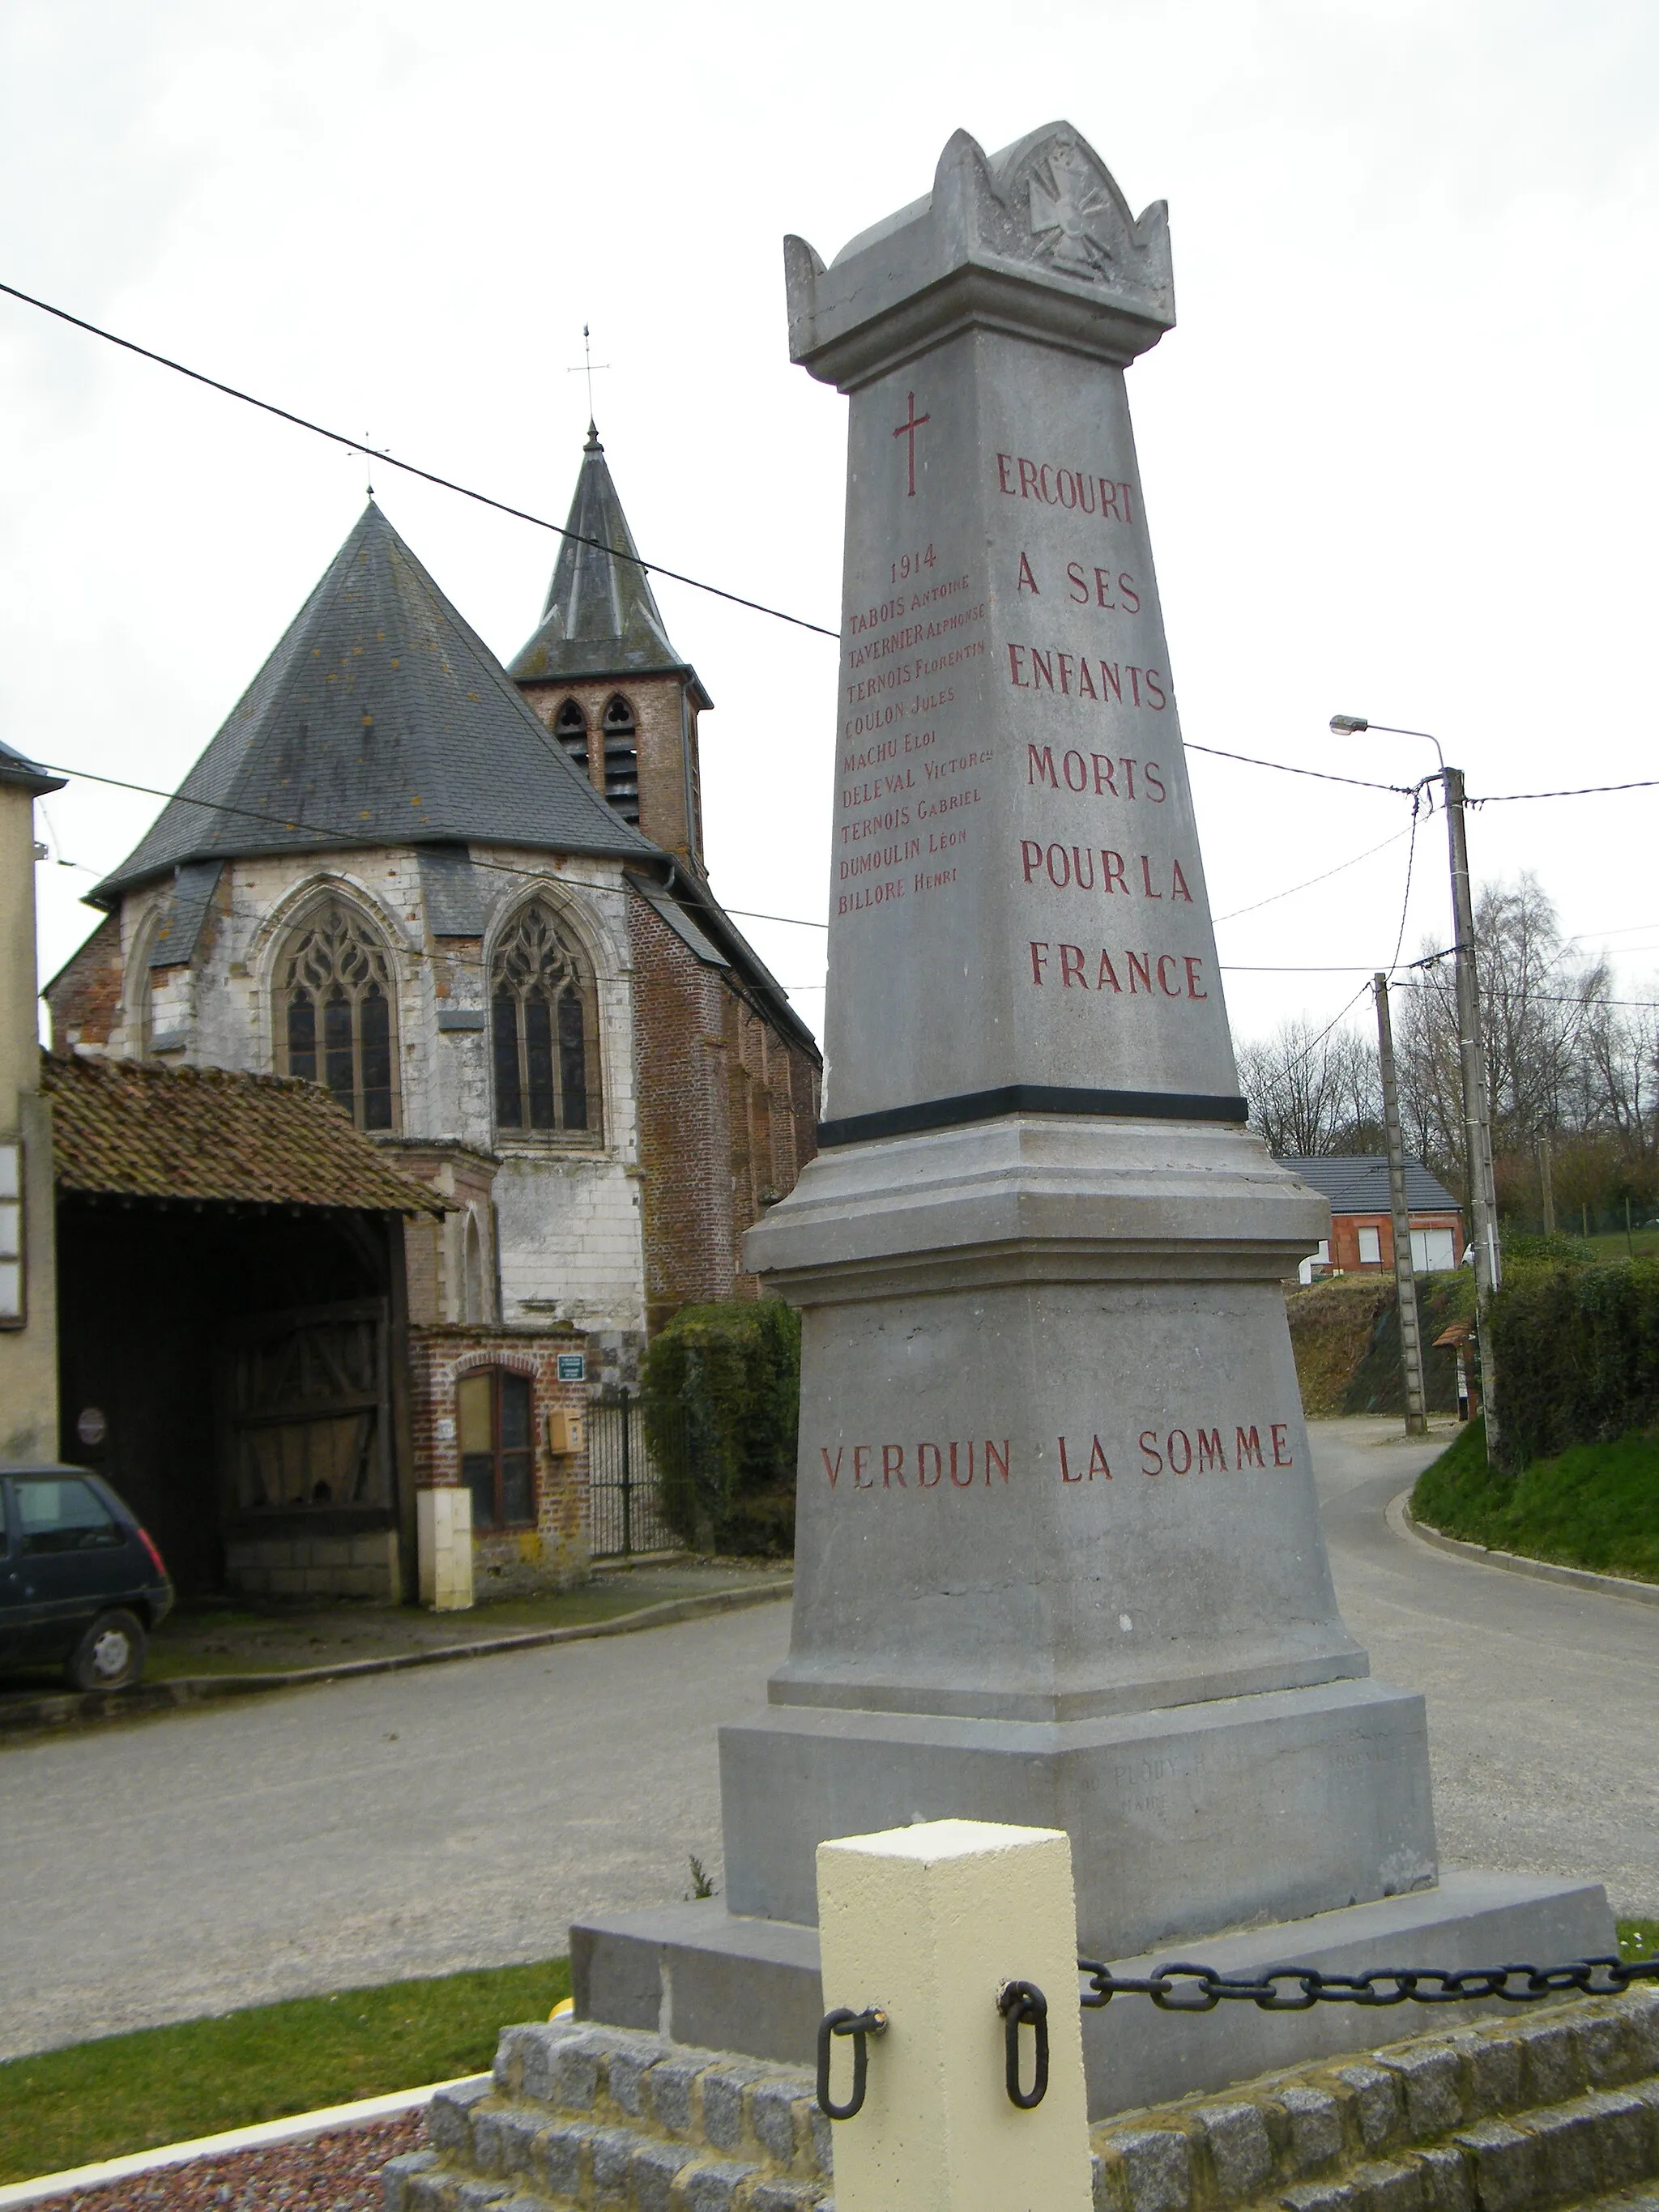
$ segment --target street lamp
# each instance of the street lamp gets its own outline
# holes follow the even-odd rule
[[[1497,1463],[1498,1440],[1490,1322],[1490,1301],[1501,1279],[1490,1121],[1476,973],[1475,941],[1465,826],[1465,782],[1462,770],[1447,766],[1439,741],[1430,732],[1371,723],[1364,718],[1337,714],[1328,725],[1335,735],[1356,735],[1372,731],[1419,738],[1434,744],[1445,802],[1454,919],[1454,947],[1460,1058],[1470,1204],[1474,1231],[1479,1348],[1488,1459]]]

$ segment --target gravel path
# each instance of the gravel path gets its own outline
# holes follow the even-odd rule
[[[422,2145],[425,2114],[418,2111],[388,2120],[339,2130],[295,2144],[257,2148],[144,2174],[88,2190],[40,2200],[31,2212],[379,2212],[383,2200],[380,2176],[387,2160]]]

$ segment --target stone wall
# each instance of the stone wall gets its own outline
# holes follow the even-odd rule
[[[1659,1990],[1649,1989],[1423,2034],[1352,2057],[1242,2083],[1224,2094],[1099,2123],[1091,2131],[1096,2212],[1212,2212],[1248,2204],[1291,2212],[1538,2212],[1633,2188],[1659,2172]],[[504,2029],[492,2078],[437,2095],[428,2112],[430,2148],[394,2160],[386,2172],[386,2212],[454,2212],[489,2201],[511,2212],[568,2205],[632,2212],[816,2212],[832,2200],[834,2137],[805,2072],[575,2021]]]
[[[394,1605],[400,1595],[398,1535],[393,1528],[351,1534],[303,1536],[276,1535],[228,1539],[225,1548],[226,1587],[240,1595],[269,1600],[314,1603],[348,1599]]]
[[[587,1455],[555,1455],[549,1447],[548,1414],[556,1408],[586,1418],[589,1384],[557,1379],[557,1355],[587,1350],[586,1338],[569,1330],[539,1332],[475,1326],[410,1328],[411,1415],[416,1485],[455,1484],[462,1480],[456,1415],[456,1386],[464,1374],[497,1366],[532,1379],[537,1520],[534,1528],[474,1534],[475,1592],[480,1601],[538,1589],[564,1588],[585,1577],[589,1564]]]

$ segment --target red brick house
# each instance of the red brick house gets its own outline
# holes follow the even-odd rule
[[[1280,1162],[1328,1198],[1332,1212],[1332,1235],[1301,1266],[1300,1279],[1304,1284],[1332,1273],[1393,1271],[1395,1247],[1386,1157],[1336,1155],[1309,1158],[1279,1156]],[[1419,1160],[1406,1161],[1406,1187],[1414,1267],[1419,1274],[1454,1268],[1462,1262],[1465,1247],[1462,1212],[1453,1195]]]

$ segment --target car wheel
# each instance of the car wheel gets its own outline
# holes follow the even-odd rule
[[[142,1674],[146,1652],[145,1633],[137,1617],[124,1609],[114,1609],[101,1614],[91,1624],[65,1664],[65,1673],[72,1687],[82,1691],[119,1688],[135,1683]]]

